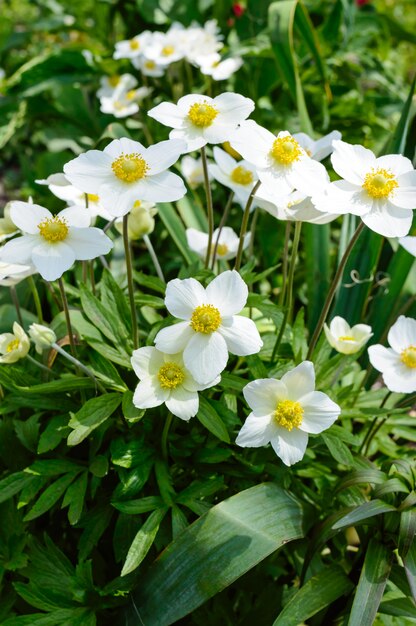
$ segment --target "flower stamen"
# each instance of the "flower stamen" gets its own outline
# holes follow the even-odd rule
[[[211,105],[206,101],[194,103],[191,107],[188,112],[188,117],[194,126],[201,128],[209,127],[213,122],[218,115],[218,111],[215,107]]]
[[[230,177],[232,181],[238,184],[245,185],[250,185],[253,181],[253,173],[249,170],[240,165],[232,170]]]
[[[303,153],[303,151],[299,143],[291,136],[286,136],[284,137],[279,137],[274,140],[272,148],[270,152],[270,156],[281,165],[290,165],[299,160]]]
[[[375,199],[386,199],[391,195],[398,186],[397,180],[392,171],[381,168],[376,169],[372,168],[371,172],[366,174],[362,187],[367,193],[371,197]]]
[[[136,153],[126,154],[122,153],[117,159],[113,161],[111,166],[114,173],[117,178],[122,181],[128,183],[136,182],[141,179],[144,178],[148,170],[148,165],[144,158],[140,154]]]
[[[41,236],[49,243],[56,243],[64,241],[67,237],[69,232],[69,228],[66,221],[58,216],[53,216],[55,217],[45,219],[37,225]]]
[[[412,369],[416,369],[416,346],[412,345],[402,351],[400,357],[401,361],[408,367]]]
[[[355,341],[354,337],[352,336],[340,336],[339,339],[341,341]]]
[[[190,325],[194,331],[206,334],[210,334],[218,329],[221,323],[221,316],[219,310],[211,304],[197,306],[193,311],[190,323]]]
[[[136,40],[132,39],[134,40],[130,40],[129,45],[131,50],[138,50],[140,47],[140,43]]]
[[[167,362],[160,368],[158,373],[158,377],[160,384],[163,389],[174,389],[183,383],[185,378],[185,374],[183,370],[177,363],[171,362]]]
[[[6,353],[10,353],[19,348],[20,344],[20,343],[19,339],[14,339],[8,343],[6,350]]]
[[[299,402],[289,400],[285,400],[278,403],[275,411],[273,415],[275,422],[280,426],[290,431],[294,428],[298,428],[302,423],[304,411]]]

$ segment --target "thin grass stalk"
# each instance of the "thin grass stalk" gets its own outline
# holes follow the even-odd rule
[[[132,260],[130,242],[128,236],[128,215],[123,215],[123,239],[125,254],[125,258],[127,274],[128,290],[130,307],[134,349],[139,348],[139,337],[137,315],[136,307],[134,297],[134,290],[133,275]]]
[[[254,197],[261,184],[260,179],[254,186],[249,196],[244,210],[242,222],[240,232],[240,236],[238,249],[234,268],[237,272],[240,270],[244,245],[244,241],[245,235],[247,231],[250,212],[251,207],[254,200]]]
[[[234,192],[231,192],[228,199],[222,216],[220,222],[218,229],[218,232],[215,243],[213,247],[212,259],[211,268],[213,271],[215,264],[217,251],[222,231],[226,223],[234,197]]]
[[[211,189],[209,181],[208,165],[207,161],[206,150],[204,146],[201,149],[201,155],[203,170],[204,182],[206,197],[207,212],[208,228],[208,244],[205,261],[205,267],[208,268],[209,266],[211,251],[214,227],[214,218],[212,198]]]

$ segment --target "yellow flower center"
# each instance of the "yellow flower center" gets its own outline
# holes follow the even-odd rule
[[[158,373],[158,377],[160,384],[163,389],[174,389],[183,383],[185,376],[183,369],[177,364],[173,362],[168,362],[160,368]]]
[[[375,199],[387,198],[392,194],[393,190],[399,186],[396,178],[391,171],[381,168],[375,169],[373,168],[370,172],[366,174],[362,187],[367,192],[369,196]]]
[[[270,152],[270,156],[281,165],[291,165],[293,162],[298,161],[303,153],[301,146],[292,136],[287,136],[285,137],[281,137],[274,140],[272,148]]]
[[[115,87],[119,84],[120,80],[120,76],[116,75],[115,75],[108,77],[108,84],[109,82],[110,86]]]
[[[140,43],[136,40],[131,40],[129,44],[131,50],[138,50],[140,47]]]
[[[135,98],[136,96],[136,90],[134,89],[127,91],[126,98],[129,100],[131,100]]]
[[[112,169],[116,177],[120,180],[127,183],[137,182],[139,180],[145,177],[148,169],[148,165],[141,155],[137,153],[126,154],[122,153],[112,164]]]
[[[299,402],[289,400],[285,400],[278,403],[273,416],[276,423],[290,431],[295,427],[298,428],[302,423],[304,411]]]
[[[20,344],[20,341],[17,339],[13,339],[15,340],[10,341],[8,345],[7,344],[6,352],[8,353],[13,352],[13,351],[18,349]]]
[[[414,369],[416,368],[416,346],[411,345],[407,348],[401,352],[401,356],[400,357],[402,362],[408,367]]]
[[[238,184],[245,185],[250,185],[253,181],[253,173],[249,170],[240,165],[232,170],[230,177],[232,181]]]
[[[114,109],[119,111],[126,107],[125,106],[121,101],[114,101]]]
[[[63,241],[67,238],[69,232],[69,228],[65,220],[56,216],[44,220],[38,224],[38,228],[41,236],[49,243],[57,243]]]
[[[227,245],[219,243],[216,251],[217,256],[224,256],[228,253],[229,249]],[[214,252],[215,246],[214,244],[212,247],[212,253]]]
[[[98,202],[99,200],[99,196],[95,194],[87,194],[88,201],[91,202]]]
[[[194,331],[209,334],[217,330],[221,323],[221,316],[219,310],[211,304],[197,306],[193,312],[191,319],[190,324]]]
[[[142,203],[140,200],[136,200],[133,205],[133,208],[140,208],[140,207]]]
[[[198,127],[201,128],[209,127],[218,115],[218,110],[213,106],[209,104],[205,101],[206,102],[201,102],[195,103],[191,106],[188,112],[188,117],[193,124]]]
[[[150,60],[147,60],[144,65],[146,68],[151,70],[155,68],[156,67],[156,63],[154,61]]]
[[[340,336],[339,339],[341,341],[355,341],[355,338],[352,336]]]
[[[173,54],[175,50],[174,46],[168,45],[162,48],[161,54],[164,56],[169,56]]]

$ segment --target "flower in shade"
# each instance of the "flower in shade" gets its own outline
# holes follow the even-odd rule
[[[180,40],[176,35],[175,30],[166,33],[158,32],[154,33],[150,44],[146,48],[145,55],[146,59],[153,60],[158,66],[165,67],[181,59],[185,56],[185,51]]]
[[[27,277],[32,275],[36,273],[36,269],[30,265],[25,265],[9,263],[0,262],[0,286],[15,286],[20,282]]]
[[[269,187],[261,185],[254,197],[256,204],[277,219],[285,221],[297,221],[306,222],[314,224],[325,224],[337,219],[338,215],[331,213],[323,213],[317,210],[313,204],[310,197],[306,196],[298,191],[292,191],[289,195],[281,197],[273,193]]]
[[[370,346],[368,350],[370,362],[374,368],[382,373],[384,382],[387,387],[390,391],[402,393],[411,393],[416,391],[416,319],[400,316],[390,329],[388,333],[388,342],[391,347],[387,348],[379,344]]]
[[[229,154],[224,150],[218,147],[214,147],[213,152],[215,163],[209,164],[209,170],[213,178],[233,191],[237,200],[245,207],[249,196],[258,179],[256,168],[250,163],[244,160],[237,161]],[[251,210],[255,208],[257,202],[252,202]]]
[[[334,150],[331,156],[333,168],[342,179],[331,183],[313,195],[312,200],[319,211],[341,214],[351,213],[359,216],[369,228],[379,234],[389,237],[401,237],[407,235],[412,223],[412,211],[416,206],[416,173],[409,159],[400,155],[388,155],[377,158],[371,151],[359,145],[353,145],[337,140],[333,142]]]
[[[169,411],[176,416],[186,421],[197,414],[199,405],[198,391],[211,387],[221,381],[219,376],[206,384],[197,383],[190,372],[185,366],[181,354],[166,354],[153,347],[143,347],[134,351],[131,361],[134,370],[140,381],[134,393],[133,402],[136,407],[143,409],[155,407],[165,403]]]
[[[30,347],[30,341],[23,329],[16,321],[13,325],[13,333],[4,333],[0,335],[0,364],[12,364],[23,358],[28,354]]]
[[[182,280],[176,279],[169,282],[166,291],[165,304],[170,314],[184,321],[160,330],[155,339],[156,348],[169,354],[182,352],[185,366],[198,383],[207,384],[218,376],[225,368],[229,352],[238,356],[243,356],[259,352],[263,344],[255,324],[251,319],[238,315],[245,305],[248,295],[247,285],[236,271],[226,271],[215,278],[206,289],[197,281],[192,278]]]
[[[399,239],[399,244],[408,252],[415,257],[416,257],[416,236],[407,236]]]
[[[324,324],[324,330],[328,343],[337,351],[343,354],[356,354],[366,344],[373,334],[370,326],[363,324],[358,324],[351,327],[346,320],[336,315],[331,321],[330,325]]]
[[[102,205],[114,218],[127,214],[137,199],[153,202],[166,202],[181,199],[186,193],[186,188],[181,178],[166,170],[174,164],[186,149],[186,143],[178,139],[163,141],[146,148],[138,142],[125,138],[113,140],[103,151],[90,150],[67,163],[64,167],[65,176],[76,187],[86,193],[98,195]]]
[[[342,409],[324,393],[315,390],[315,374],[312,362],[305,361],[287,373],[279,380],[271,378],[255,380],[244,387],[243,392],[246,401],[252,410],[237,437],[236,443],[243,447],[261,447],[270,443],[285,465],[290,466],[302,459],[307,446],[309,434],[317,434],[329,428],[339,416]]]
[[[69,205],[76,205],[88,210],[92,220],[98,216],[109,221],[113,219],[112,215],[102,206],[99,196],[95,194],[87,194],[74,186],[67,180],[64,174],[53,174],[44,180],[37,180],[37,184],[47,184],[49,189],[55,196],[64,201]]]
[[[341,134],[339,131],[335,130],[317,140],[313,140],[310,136],[305,133],[295,133],[293,136],[310,157],[318,161],[321,161],[333,152],[333,140],[341,140]]]
[[[188,155],[187,155],[182,158],[181,163],[181,171],[183,176],[188,184],[192,189],[196,187],[204,182],[204,175],[203,171],[202,158],[196,159]],[[212,179],[212,175],[208,171],[209,179]]]
[[[219,239],[218,239],[219,229],[216,229],[213,233],[211,255],[212,257],[216,246],[216,253],[215,255],[217,260],[229,260],[236,257],[239,244],[239,238],[232,228],[224,226],[221,230]],[[208,243],[208,234],[204,233],[193,228],[186,229],[187,242],[190,249],[197,253],[202,259],[206,258]],[[246,233],[244,239],[244,244],[243,249],[246,249],[249,244],[251,235],[250,233]],[[216,245],[217,239],[219,244]]]
[[[158,105],[149,111],[148,115],[166,126],[173,128],[169,135],[171,139],[181,139],[186,141],[188,152],[199,149],[207,144],[215,144],[227,141],[236,129],[239,123],[246,119],[254,109],[254,101],[239,94],[227,92],[213,98],[203,95],[191,94],[180,98],[177,105],[165,102]]]
[[[258,177],[264,186],[269,187],[271,192],[284,197],[295,189],[307,195],[311,195],[314,191],[320,191],[328,182],[329,178],[324,166],[310,157],[297,140],[287,131],[282,131],[276,136],[252,120],[247,120],[240,125],[230,140],[231,146],[241,154],[244,159],[256,166]]]
[[[56,335],[53,330],[46,326],[37,323],[33,323],[29,328],[29,334],[30,338],[35,344],[35,348],[37,353],[41,354],[45,349],[49,349],[56,341],[57,339]]]
[[[70,268],[76,260],[90,260],[108,253],[113,246],[112,241],[98,228],[90,227],[90,216],[85,209],[75,206],[65,209],[56,215],[52,215],[49,210],[39,205],[16,201],[12,203],[11,212],[11,218],[17,227],[22,231],[24,235],[7,242],[0,251],[0,262],[33,265],[45,280],[51,281],[60,278],[64,272]]]

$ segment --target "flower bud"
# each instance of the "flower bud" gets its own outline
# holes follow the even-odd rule
[[[54,332],[49,328],[43,325],[34,323],[29,327],[29,335],[32,340],[35,344],[36,351],[40,354],[46,349],[50,348],[52,344],[56,342],[56,336]]]
[[[155,221],[153,217],[157,212],[157,210],[152,203],[136,201],[128,216],[128,236],[130,240],[136,240],[140,239],[145,235],[152,233],[155,225]],[[117,230],[122,234],[122,220],[117,220],[116,225]]]

